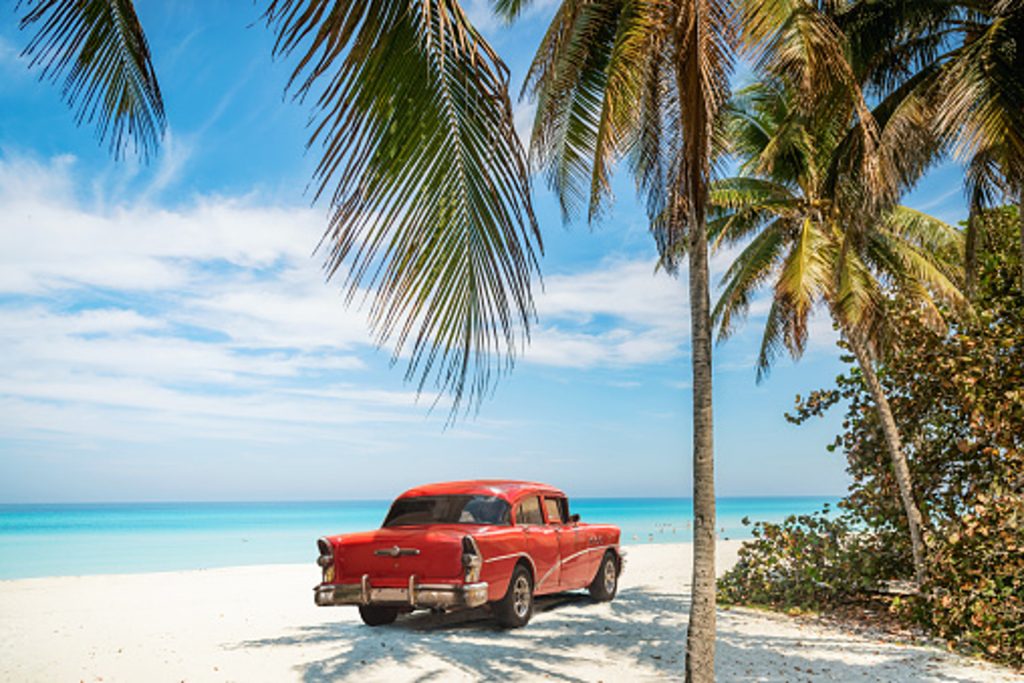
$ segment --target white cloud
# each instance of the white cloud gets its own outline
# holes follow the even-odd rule
[[[256,441],[299,434],[323,436],[344,426],[345,439],[367,439],[373,424],[423,420],[434,396],[417,401],[416,392],[403,384],[400,370],[374,373],[368,369],[375,352],[363,310],[346,307],[336,286],[326,285],[318,259],[310,256],[323,228],[324,214],[307,208],[262,205],[255,197],[200,197],[180,208],[156,206],[144,196],[135,202],[96,207],[83,200],[74,159],[63,156],[46,163],[0,158],[0,398],[6,407],[0,430],[5,436],[101,436],[124,440],[156,440],[186,433]],[[654,273],[652,260],[609,260],[591,271],[549,274],[536,302],[540,320],[524,358],[527,364],[577,368],[647,366],[683,355],[689,331],[686,278]],[[713,269],[720,273],[727,254],[713,259]]]
[[[152,180],[143,192],[143,198],[147,200],[157,197],[166,189],[178,181],[193,154],[193,144],[176,136],[169,127],[162,140],[157,169]]]
[[[335,288],[324,285],[318,262],[309,256],[322,231],[323,215],[310,209],[260,205],[254,198],[205,197],[177,210],[152,205],[146,198],[108,208],[85,205],[74,182],[75,160],[65,157],[44,164],[18,159],[0,160],[0,349],[0,394],[7,407],[0,428],[7,436],[103,435],[120,440],[157,440],[187,432],[262,441],[288,424],[287,433],[424,418],[413,391],[365,386],[366,363],[359,355],[371,347],[364,316],[345,307]],[[310,383],[330,394],[303,393]],[[175,169],[157,176],[171,182]],[[349,439],[359,431],[346,430]]]
[[[538,310],[541,318],[574,318],[586,320],[598,315],[611,315],[633,323],[656,325],[671,321],[675,326],[687,311],[685,283],[663,273],[655,273],[653,260],[642,259],[630,261],[609,262],[597,270],[571,275],[552,275],[545,278],[545,291],[538,297]]]
[[[468,0],[464,4],[465,11],[470,21],[476,29],[483,33],[488,34],[492,33],[498,30],[502,27],[502,21],[494,12],[491,7],[489,0]]]
[[[553,275],[546,278],[544,291],[538,295],[537,306],[540,324],[526,353],[526,361],[544,364],[585,368],[600,365],[620,366],[662,362],[679,354],[687,336],[689,316],[684,283],[663,273],[655,274],[651,260],[640,260],[609,262],[597,270],[571,275]]]
[[[156,291],[185,287],[197,280],[192,268],[205,261],[223,261],[241,268],[268,268],[282,259],[307,259],[311,246],[319,236],[323,217],[313,210],[260,207],[239,199],[205,198],[185,210],[172,211],[143,204],[117,207],[104,212],[79,205],[71,178],[74,161],[63,157],[45,166],[28,162],[0,162],[0,204],[3,208],[3,231],[0,235],[0,291],[13,294],[40,294],[73,287],[95,287],[134,291]]]
[[[538,295],[537,308],[541,323],[526,354],[527,361],[544,364],[584,368],[602,365],[622,366],[660,363],[680,356],[688,345],[690,319],[687,272],[684,266],[676,277],[655,269],[653,259],[637,259],[626,261],[609,261],[596,270],[569,275],[546,276],[544,292]],[[739,249],[726,249],[714,254],[710,263],[713,285],[717,281],[736,255]],[[758,320],[767,311],[766,300],[753,302],[750,312],[752,321]]]

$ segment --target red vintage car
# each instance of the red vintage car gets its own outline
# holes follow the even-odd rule
[[[613,600],[623,564],[619,528],[609,524],[584,524],[571,512],[566,494],[546,484],[501,480],[481,480],[427,485],[408,490],[395,500],[380,530],[325,537],[317,541],[323,581],[314,589],[316,605],[358,605],[362,620],[371,627],[392,623],[400,613],[420,609],[447,611],[489,604],[498,622],[506,627],[521,627],[531,619],[535,596],[586,588],[597,601]]]

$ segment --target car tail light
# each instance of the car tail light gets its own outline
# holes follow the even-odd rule
[[[320,538],[317,542],[319,553],[317,564],[323,569],[323,583],[329,583],[333,581],[335,572],[334,555],[333,544],[325,538]]]
[[[475,541],[472,536],[465,536],[462,540],[462,562],[464,570],[464,579],[466,583],[474,583],[478,581],[480,577],[482,565],[482,557]]]

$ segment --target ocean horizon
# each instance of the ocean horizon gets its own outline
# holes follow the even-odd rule
[[[52,503],[0,504],[0,580],[39,577],[189,570],[242,565],[313,563],[316,554],[315,541],[321,536],[379,528],[392,501],[383,499],[330,501],[82,503]],[[673,543],[692,541],[692,502],[690,498],[577,498],[571,500],[572,512],[580,514],[583,521],[616,523],[622,528],[622,544]],[[751,530],[741,520],[779,522],[789,515],[809,513],[839,501],[838,496],[719,497],[717,523],[719,539],[749,539]]]

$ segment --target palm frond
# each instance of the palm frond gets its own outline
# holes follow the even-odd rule
[[[618,3],[589,3],[570,0],[562,5],[540,45],[524,85],[524,92],[535,98],[537,105],[531,141],[531,157],[535,166],[545,170],[548,184],[558,196],[564,219],[569,221],[585,206],[593,207],[589,193],[592,183],[604,95],[608,82],[608,66],[617,32],[617,23],[622,10]]]
[[[961,312],[967,309],[968,303],[955,282],[963,281],[963,235],[952,226],[926,214],[901,206],[890,213],[881,229],[871,234],[867,254],[875,268],[894,281],[909,300],[931,304],[932,300],[944,302],[955,311]]]
[[[629,163],[639,191],[646,201],[652,233],[660,245],[659,235],[665,234],[665,218],[669,212],[669,198],[672,194],[670,183],[674,161],[678,156],[681,143],[678,127],[679,117],[678,96],[671,71],[665,66],[671,63],[671,55],[666,47],[652,52],[637,107],[638,118],[629,151]],[[659,249],[659,253],[664,253],[664,249]]]
[[[347,263],[344,285],[350,299],[365,288],[374,291],[369,317],[381,344],[392,343],[395,361],[408,352],[407,377],[453,396],[453,415],[464,399],[471,407],[486,393],[497,374],[509,367],[533,316],[531,277],[537,273],[536,253],[542,246],[531,206],[525,158],[514,131],[507,91],[507,70],[454,2],[371,0],[337,3],[327,0],[273,0],[266,11],[267,22],[277,33],[275,55],[299,54],[291,81],[297,97],[316,96],[310,145],[318,146],[322,155],[315,171],[316,196],[329,195],[332,217],[325,237],[327,278],[332,278]]]
[[[953,226],[926,213],[904,206],[899,206],[887,214],[883,226],[884,230],[898,238],[908,245],[933,259],[944,261],[956,266],[963,248],[963,234]]]
[[[1002,172],[1003,168],[1001,150],[990,148],[986,148],[976,152],[967,164],[965,170],[964,187],[971,210],[976,211],[994,206],[1000,197],[1008,193],[1009,188]]]
[[[790,349],[802,350],[805,344],[807,331],[807,321],[815,304],[823,299],[832,286],[832,274],[830,257],[834,258],[834,250],[821,232],[818,223],[806,217],[802,223],[790,250],[783,262],[775,288],[775,296],[786,302],[791,326],[787,343]]]
[[[709,192],[711,200],[711,206],[729,209],[735,209],[750,206],[769,206],[784,207],[793,205],[797,200],[794,194],[788,187],[772,180],[761,177],[738,176],[716,180],[711,184]]]
[[[738,323],[746,316],[753,298],[759,288],[765,284],[779,261],[786,242],[785,237],[786,227],[781,220],[768,226],[754,238],[730,266],[721,279],[725,285],[712,313],[712,319],[718,326],[717,341],[721,343],[733,334]]]
[[[943,50],[948,49],[951,38],[962,24],[963,10],[954,3],[942,3],[931,0],[880,0],[873,2],[858,2],[841,5],[834,18],[847,37],[851,59],[859,78],[876,95],[883,97],[902,87],[907,80],[941,60]]]
[[[1017,2],[1006,4],[1007,14],[994,17],[980,36],[966,43],[943,68],[941,90],[947,96],[937,121],[939,129],[957,138],[956,151],[959,157],[966,160],[985,150],[1001,148],[1015,170],[1024,169],[1024,81],[1020,76],[1024,61],[1020,56],[1019,43],[1024,32],[1024,4]]]
[[[713,248],[717,249],[726,244],[734,244],[746,239],[773,218],[782,217],[792,218],[799,213],[799,201],[787,187],[760,178],[736,177],[713,181],[709,193],[709,201],[712,217],[708,222],[708,236]]]
[[[509,23],[517,19],[523,11],[533,4],[531,0],[494,0],[491,4],[494,13]]]
[[[611,194],[610,179],[614,163],[638,142],[638,127],[642,121],[659,115],[659,110],[645,112],[637,105],[646,103],[642,96],[653,75],[648,69],[659,64],[656,56],[661,53],[667,38],[665,9],[663,0],[626,0],[616,22],[616,32],[606,68],[606,78],[594,142],[588,217],[591,221],[597,219]]]
[[[794,357],[799,357],[800,351],[794,348],[787,349],[787,332],[792,326],[790,319],[791,313],[786,302],[777,297],[773,299],[766,318],[764,331],[756,365],[756,381],[759,383],[767,377],[774,362],[784,351],[789,350]]]
[[[523,90],[538,101],[530,155],[558,196],[565,219],[570,220],[584,205],[593,221],[610,198],[610,170],[621,157],[628,157],[640,191],[645,197],[662,267],[672,269],[685,248],[679,246],[688,225],[702,224],[714,154],[721,148],[719,116],[727,97],[735,38],[731,4],[720,0],[700,0],[682,4],[664,0],[623,0],[609,3],[566,0],[559,7],[531,65]]]
[[[906,80],[872,109],[872,117],[881,130],[876,157],[883,173],[889,178],[891,194],[885,198],[877,213],[867,216],[869,222],[876,219],[897,203],[899,193],[913,187],[930,167],[942,157],[947,147],[934,124],[942,97],[935,84],[937,67],[925,67]],[[839,139],[832,150],[822,185],[822,194],[836,197],[847,213],[855,212],[860,204],[861,170],[864,166],[864,136],[860,129],[860,122],[856,122]]]
[[[797,107],[805,114],[820,117],[845,119],[844,111],[852,111],[860,125],[855,127],[863,153],[859,158],[863,191],[858,195],[870,209],[895,193],[892,179],[886,175],[876,156],[879,138],[879,130],[873,118],[854,70],[849,61],[846,37],[830,16],[816,5],[802,0],[743,0],[743,26],[744,38],[760,72],[768,74],[792,85],[795,90]]]
[[[874,333],[879,321],[884,320],[885,300],[881,283],[862,258],[862,249],[858,243],[864,240],[865,236],[859,233],[847,233],[833,232],[833,239],[842,242],[835,252],[831,275],[834,281],[827,297],[833,317],[845,331],[854,330],[870,341],[876,341],[879,337]],[[869,231],[866,240],[874,235]]]
[[[154,153],[162,137],[166,124],[164,107],[147,40],[131,0],[24,0],[25,13],[19,22],[22,30],[34,28],[35,33],[22,53],[28,58],[29,68],[41,68],[40,78],[61,83],[62,97],[75,112],[76,123],[93,125],[100,142],[108,141],[111,152],[119,159],[132,146],[145,161]]]
[[[813,152],[827,142],[825,128],[819,130],[815,145],[811,145],[807,117],[792,109],[793,91],[782,80],[767,75],[765,80],[756,82],[736,94],[726,114],[728,136],[731,142],[730,151],[742,160],[741,173],[772,177],[777,183],[807,185],[815,174]]]

